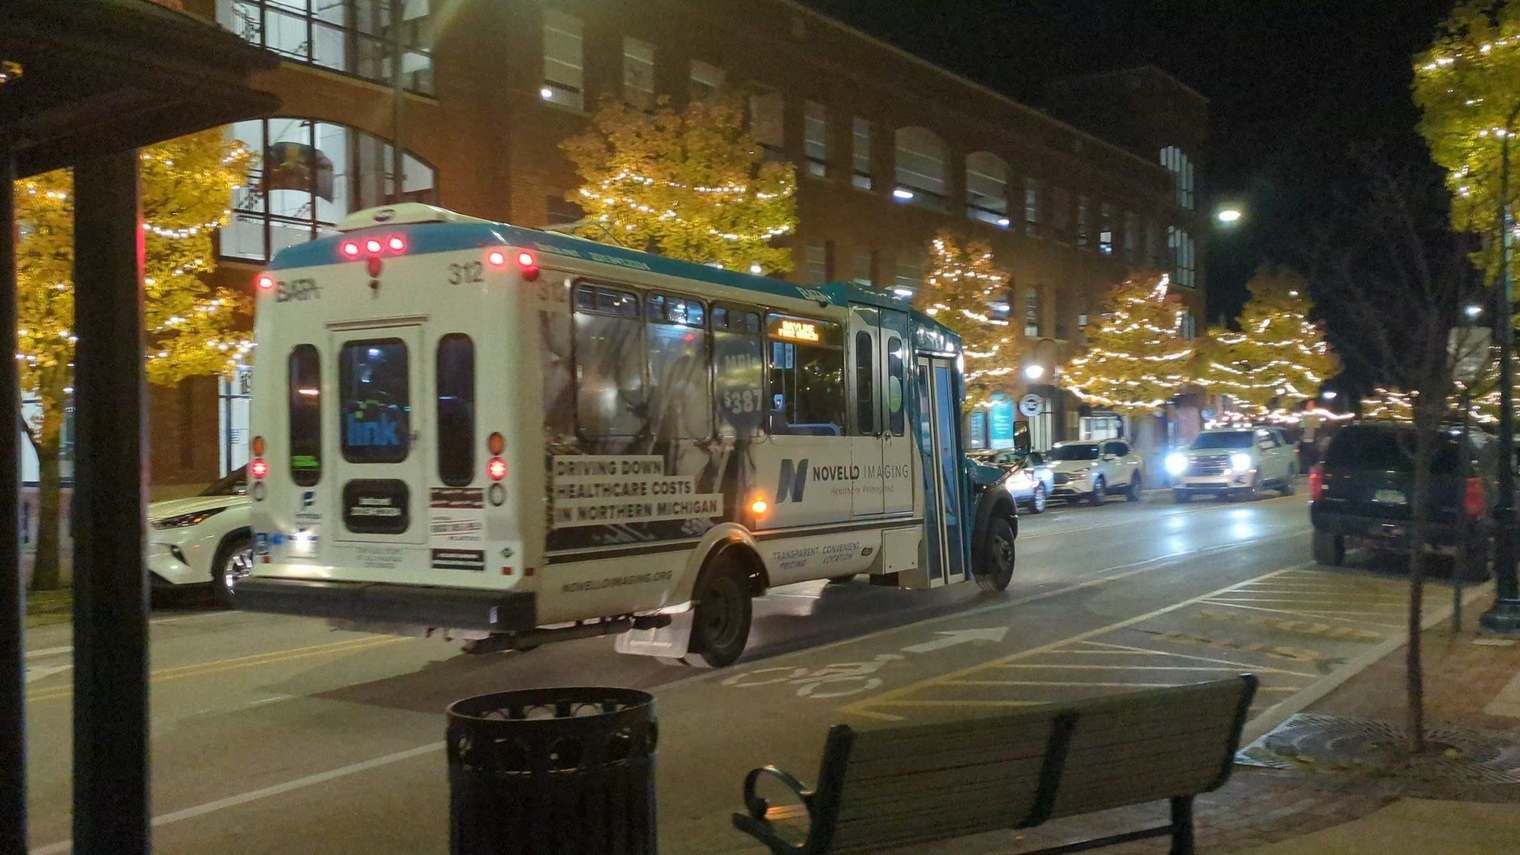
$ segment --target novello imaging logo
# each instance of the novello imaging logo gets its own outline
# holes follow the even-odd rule
[[[782,460],[774,503],[779,504],[787,501],[789,495],[792,502],[797,503],[802,501],[808,477],[808,467],[809,459],[805,458],[798,461],[789,458]]]
[[[394,419],[387,413],[381,413],[377,420],[365,420],[357,413],[350,413],[345,416],[346,444],[350,447],[395,447],[403,445],[400,434],[400,422]]]

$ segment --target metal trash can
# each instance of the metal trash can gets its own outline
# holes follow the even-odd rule
[[[513,691],[458,700],[447,709],[447,752],[450,789],[450,850],[453,855],[654,855],[656,849],[654,780],[657,728],[652,695],[632,689],[576,687]]]

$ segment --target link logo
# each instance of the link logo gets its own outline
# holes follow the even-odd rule
[[[790,501],[797,503],[802,501],[808,475],[808,467],[809,459],[805,458],[798,461],[789,458],[781,460],[780,473],[774,503],[779,504],[787,501],[790,495]]]

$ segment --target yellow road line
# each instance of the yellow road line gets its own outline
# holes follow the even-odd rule
[[[1237,668],[1226,665],[1205,667],[1206,666],[1142,666],[1120,665],[1080,665],[1060,663],[1044,664],[1010,663],[996,667],[1011,669],[1038,669],[1132,671],[1183,671],[1216,672],[1224,671],[1235,673]]]
[[[921,689],[962,678],[998,665],[1021,660],[1129,627],[1207,600],[1248,584],[1271,578],[1298,568],[1284,568],[1272,572],[1112,624],[1101,627],[1064,639],[994,660],[985,662],[885,692],[881,695],[839,707],[840,712],[850,713],[875,705],[902,705],[899,699]],[[935,703],[952,705],[971,702],[947,701]]]
[[[1123,651],[1131,651],[1172,658],[1214,663],[1231,666],[1235,668],[1245,668],[1256,672],[1277,674],[1310,678],[1315,678],[1320,675],[1294,671],[1253,663],[1245,663],[1231,660],[1187,654],[1090,641],[1085,641],[1084,644],[1116,648]],[[1061,651],[1062,653],[1079,651]]]
[[[1211,604],[1227,608],[1303,617],[1316,617],[1388,628],[1401,628],[1403,623],[1389,623],[1347,616],[1349,615],[1371,615],[1385,618],[1391,613],[1373,612],[1323,611],[1301,612],[1284,609],[1276,609],[1215,599]]]
[[[149,682],[153,684],[186,677],[201,676],[248,667],[282,663],[325,654],[341,654],[368,650],[411,639],[397,636],[377,636],[329,643],[226,660],[221,660],[158,670],[150,673]],[[72,685],[39,690],[27,695],[27,702],[40,702],[71,697],[73,693]]]

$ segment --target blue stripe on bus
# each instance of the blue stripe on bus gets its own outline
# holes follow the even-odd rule
[[[801,286],[782,280],[743,273],[662,257],[565,235],[497,223],[421,223],[357,230],[338,236],[321,238],[278,251],[267,269],[273,271],[351,263],[341,257],[341,244],[344,240],[400,234],[407,239],[407,255],[446,252],[504,245],[529,249],[548,254],[566,256],[628,269],[645,270],[663,275],[795,299],[817,299],[838,306],[855,303],[913,313],[917,322],[950,332],[931,319],[913,310],[907,302],[887,292],[845,281],[813,286]]]

